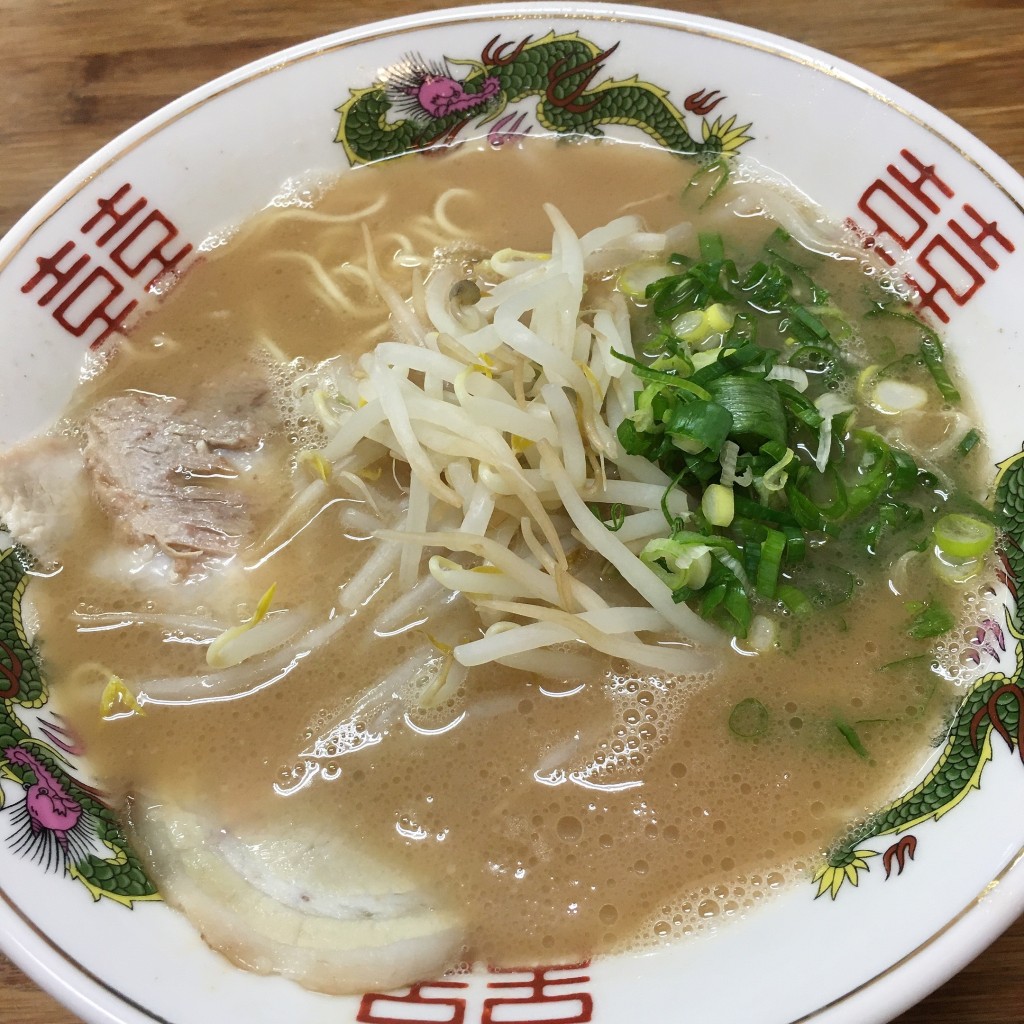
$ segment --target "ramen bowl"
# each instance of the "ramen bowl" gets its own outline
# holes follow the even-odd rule
[[[9,444],[49,425],[67,402],[89,353],[136,320],[240,223],[282,194],[282,186],[344,175],[365,164],[474,139],[498,148],[553,130],[609,137],[687,152],[733,153],[752,158],[810,198],[895,274],[914,284],[921,315],[942,333],[974,398],[990,451],[995,494],[1009,510],[1000,620],[978,622],[977,671],[944,740],[864,829],[759,906],[744,907],[743,893],[721,893],[719,923],[644,953],[491,970],[486,964],[400,989],[333,997],[239,970],[207,947],[187,921],[161,902],[89,784],[89,768],[35,672],[20,611],[23,574],[13,553],[5,556],[0,608],[4,678],[0,928],[7,953],[86,1020],[131,1022],[208,1019],[252,1022],[574,1022],[671,1017],[773,1024],[806,1020],[866,1022],[887,1020],[940,983],[984,947],[1024,909],[1024,825],[1014,811],[1024,798],[1015,559],[1024,531],[1014,516],[1024,423],[1018,391],[1023,375],[1016,283],[1024,270],[1024,182],[996,156],[944,116],[880,79],[796,44],[721,22],[639,8],[507,4],[404,18],[316,40],[243,68],[179,100],[117,139],[57,186],[0,242],[4,418],[1,441]],[[80,820],[89,822],[89,854],[77,857],[70,833]],[[435,173],[436,161],[423,154],[422,174]]]

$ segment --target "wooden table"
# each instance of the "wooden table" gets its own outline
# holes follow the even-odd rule
[[[456,4],[417,0],[179,0],[0,0],[0,234],[4,233],[43,192],[103,143],[161,105],[222,72],[301,40],[371,20]],[[954,117],[1024,173],[1024,0],[855,0],[831,4],[800,0],[662,0],[662,6],[728,19],[791,37],[843,57],[894,81]],[[1020,1024],[1024,1019],[1024,917],[989,950],[923,1003],[899,1018],[899,1024]],[[76,1019],[0,956],[0,1024],[71,1024]]]

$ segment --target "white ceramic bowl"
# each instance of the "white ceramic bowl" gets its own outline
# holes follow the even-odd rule
[[[816,51],[752,30],[697,17],[599,4],[503,4],[404,18],[326,37],[252,64],[175,102],[108,145],[52,190],[0,243],[0,350],[3,354],[1,442],[17,439],[45,425],[66,402],[86,350],[135,304],[153,300],[144,287],[163,267],[188,264],[199,241],[257,210],[291,177],[343,171],[349,164],[400,150],[402,134],[357,130],[381,70],[413,52],[448,67],[447,92],[464,106],[446,117],[436,91],[418,96],[440,133],[458,120],[463,135],[508,127],[511,121],[478,128],[465,57],[499,67],[526,36],[545,75],[570,36],[573,61],[596,57],[588,91],[637,76],[678,145],[710,130],[784,176],[839,220],[847,219],[918,282],[927,314],[942,330],[976,396],[992,451],[1002,461],[1018,455],[1024,433],[1019,282],[1024,274],[1024,181],[993,153],[940,113],[883,81]],[[87,1021],[345,1022],[350,1021],[562,1021],[681,1020],[775,1024],[805,1020],[867,1024],[894,1016],[964,965],[1024,909],[1024,767],[1014,665],[1020,646],[1009,630],[984,694],[1009,686],[995,706],[1011,742],[997,738],[981,688],[958,721],[959,744],[937,754],[935,779],[925,779],[913,810],[889,814],[828,877],[844,883],[820,899],[810,879],[720,932],[641,957],[608,958],[584,967],[495,975],[483,971],[398,998],[333,998],[237,971],[208,949],[180,918],[158,902],[135,901],[116,871],[106,880],[50,871],[14,850],[6,820],[38,796],[30,754],[60,745],[47,709],[18,703],[28,690],[0,656],[8,699],[0,708],[4,804],[0,818],[0,938],[7,953]],[[605,125],[610,135],[665,142],[637,121],[639,108],[622,101],[627,124]],[[544,87],[542,82],[508,111],[535,122]],[[941,789],[956,759],[960,782]],[[1018,472],[1013,462],[1002,471],[1005,484]],[[69,754],[72,778],[86,770]],[[338,143],[340,106],[348,116]]]

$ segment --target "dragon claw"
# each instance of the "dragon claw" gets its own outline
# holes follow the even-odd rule
[[[717,107],[726,97],[717,89],[710,91],[702,89],[689,95],[684,102],[684,109],[699,116],[704,117]]]
[[[907,835],[889,847],[883,854],[883,862],[886,880],[891,876],[894,858],[898,866],[897,875],[901,875],[908,859],[913,861],[917,846],[917,841],[914,835]]]

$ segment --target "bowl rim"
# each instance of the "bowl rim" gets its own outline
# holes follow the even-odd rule
[[[811,46],[736,22],[680,11],[605,2],[560,3],[549,0],[512,0],[419,12],[368,22],[301,42],[237,67],[191,90],[127,128],[65,175],[22,215],[0,239],[0,273],[43,226],[95,178],[152,137],[201,106],[252,81],[298,63],[362,44],[438,26],[548,19],[630,23],[685,32],[755,49],[799,64],[852,87],[887,106],[937,137],[979,172],[1024,215],[1024,178],[991,148],[942,111],[870,71]],[[832,1024],[881,1024],[913,1005],[954,975],[1024,913],[1024,845],[1011,856],[1001,872],[939,929],[897,962],[847,992],[789,1024],[818,1020]],[[139,1024],[165,1020],[81,965],[40,929],[0,886],[0,945],[11,959],[39,985],[91,1024]]]
[[[1001,156],[948,115],[886,79],[841,58],[782,36],[728,20],[640,5],[619,5],[601,0],[568,3],[545,0],[508,0],[500,2],[439,9],[365,23],[295,44],[231,70],[191,90],[128,127],[66,174],[23,214],[0,239],[0,271],[43,224],[99,174],[136,147],[195,108],[254,79],[296,63],[357,44],[443,24],[549,18],[574,18],[654,25],[733,42],[780,56],[850,85],[901,114],[944,141],[996,186],[1024,215],[1024,178]],[[912,110],[917,107],[927,118]]]

